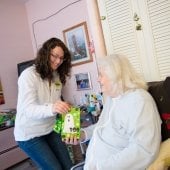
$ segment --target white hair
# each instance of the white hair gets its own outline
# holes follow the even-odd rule
[[[113,82],[114,83],[120,83],[124,92],[130,89],[142,88],[143,89],[147,90],[147,84],[143,78],[137,72],[132,66],[129,61],[128,58],[123,55],[119,54],[114,54],[99,58],[98,57],[97,61],[99,69],[103,69],[108,76]]]

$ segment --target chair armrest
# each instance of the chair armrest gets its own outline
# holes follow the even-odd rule
[[[147,170],[168,170],[168,167],[170,167],[170,139],[169,139],[165,140],[165,141],[161,143],[160,150],[157,157],[153,163],[151,164]]]

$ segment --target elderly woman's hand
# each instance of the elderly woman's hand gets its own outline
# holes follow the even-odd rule
[[[63,139],[63,140],[66,144],[77,145],[80,143],[80,139],[77,139],[77,137],[72,135],[71,136]]]
[[[63,139],[63,141],[67,144],[76,145],[85,140],[85,135],[84,131],[80,131],[80,139],[77,139],[77,138],[74,134],[67,138]]]

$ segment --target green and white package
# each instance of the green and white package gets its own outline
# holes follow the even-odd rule
[[[53,129],[54,129],[55,132],[60,133],[61,133],[62,139],[73,137],[76,137],[78,140],[80,137],[80,108],[72,107],[69,111],[68,113],[60,115],[57,117],[56,122]]]

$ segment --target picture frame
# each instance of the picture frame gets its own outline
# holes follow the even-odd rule
[[[0,81],[0,105],[5,104],[4,94],[3,91],[1,82],[1,78]]]
[[[72,66],[74,66],[90,62],[94,61],[93,60],[92,56],[89,51],[89,47],[90,43],[89,38],[87,27],[86,21],[81,23],[76,25],[65,30],[63,30],[64,41],[68,48],[71,54],[71,62]]]
[[[74,74],[76,85],[76,90],[79,90],[77,91],[82,90],[87,90],[92,89],[91,78],[90,77],[90,73],[88,72],[84,72],[86,73],[80,73]]]

